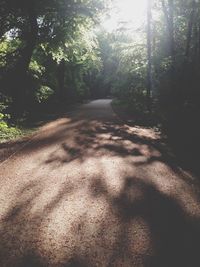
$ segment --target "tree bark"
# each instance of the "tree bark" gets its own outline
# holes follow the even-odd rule
[[[152,0],[150,0],[148,1],[147,14],[147,108],[150,112],[151,110],[151,102],[152,84],[152,15],[151,11],[152,5]]]
[[[169,27],[170,43],[170,48],[172,60],[172,64],[175,64],[175,48],[174,31],[174,0],[169,0]]]
[[[162,0],[162,4],[163,10],[167,24],[167,26],[169,37],[169,42],[170,54],[172,62],[172,65],[174,65],[175,61],[175,49],[174,32],[174,0],[168,0],[168,6],[167,8],[165,0]]]
[[[196,4],[195,0],[193,0],[192,4],[192,8],[189,19],[188,25],[187,40],[186,45],[186,49],[185,53],[186,61],[190,60],[189,59],[190,53],[191,43],[192,37],[192,33],[194,22],[195,10]]]
[[[168,0],[167,5],[166,7],[166,3],[165,0],[161,0],[162,5],[167,25],[167,28],[169,36],[169,55],[171,59],[171,65],[170,69],[171,79],[172,81],[174,79],[175,65],[176,60],[175,59],[175,46],[174,29],[174,0]]]
[[[63,100],[65,96],[64,92],[65,88],[65,63],[64,59],[62,59],[58,67],[58,75],[57,73],[58,81],[58,85],[59,89],[58,87],[59,91],[58,96],[61,101],[63,101]]]
[[[198,56],[199,66],[200,64],[200,26],[199,24],[198,31],[198,36],[199,34],[198,39]]]
[[[37,17],[34,4],[33,2],[32,5],[28,5],[27,11],[30,28],[29,32],[27,36],[25,48],[22,50],[21,57],[17,65],[17,67],[19,67],[21,73],[26,73],[28,70],[32,56],[33,52],[37,42],[38,32],[39,29],[38,28]]]
[[[29,26],[29,32],[25,41],[25,47],[22,49],[21,53],[20,58],[16,64],[15,67],[14,71],[12,75],[13,77],[13,81],[11,81],[11,89],[13,101],[13,118],[17,118],[21,116],[28,103],[28,100],[26,94],[28,86],[29,86],[27,74],[33,53],[35,47],[37,42],[38,34],[38,28],[37,17],[34,3],[33,2],[28,4],[27,9],[26,8],[28,18]]]

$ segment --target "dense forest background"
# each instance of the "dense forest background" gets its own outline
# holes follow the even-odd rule
[[[189,155],[197,152],[199,144],[200,84],[200,4],[198,0],[149,0],[144,24],[136,30],[131,29],[124,23],[120,23],[117,30],[107,33],[101,23],[101,18],[106,15],[113,1],[93,0],[32,0],[28,1],[0,0],[0,129],[1,135],[5,136],[14,131],[18,131],[16,125],[20,125],[21,122],[33,120],[42,114],[52,112],[75,103],[94,98],[103,98],[109,96],[115,98],[113,104],[123,107],[126,112],[133,116],[136,124],[151,125],[159,125],[176,145]]]

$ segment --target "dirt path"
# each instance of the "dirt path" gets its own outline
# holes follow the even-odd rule
[[[85,105],[70,115],[45,125],[33,139],[12,157],[0,164],[0,267],[42,267],[46,266],[59,267],[91,267],[95,266],[104,267],[138,267],[142,266],[161,267],[200,267],[200,223],[199,184],[198,179],[183,172],[173,163],[173,159],[165,153],[160,143],[159,137],[152,130],[130,127],[121,124],[111,109],[110,100],[98,100]]]

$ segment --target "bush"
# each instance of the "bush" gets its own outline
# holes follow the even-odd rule
[[[48,86],[44,86],[44,85],[42,86],[37,90],[36,95],[37,100],[39,103],[46,102],[44,101],[48,100],[48,98],[54,94],[54,91],[50,88]]]
[[[0,122],[0,142],[11,139],[13,139],[17,137],[22,135],[21,130],[17,128],[13,127],[9,127],[7,123],[1,119]],[[0,118],[2,118],[3,113],[0,113]]]

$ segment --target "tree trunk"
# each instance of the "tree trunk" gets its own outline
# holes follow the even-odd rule
[[[38,26],[36,13],[34,3],[28,5],[27,10],[28,19],[29,23],[29,32],[25,41],[25,46],[21,53],[19,61],[17,62],[12,77],[13,75],[13,81],[11,81],[11,87],[13,102],[13,107],[14,117],[19,117],[22,115],[23,111],[26,107],[27,100],[26,95],[27,89],[29,85],[28,80],[27,74],[31,60],[33,52],[37,42],[38,32]]]
[[[197,22],[199,22],[198,25],[198,42],[197,40],[198,44],[198,63],[200,67],[200,20]]]
[[[167,5],[166,4],[165,0],[161,0],[163,11],[166,21],[167,28],[169,37],[169,54],[171,61],[171,63],[169,71],[171,86],[172,87],[173,87],[173,83],[175,76],[175,65],[176,61],[175,56],[175,47],[174,28],[174,0],[168,0]]]
[[[152,84],[152,15],[151,11],[152,5],[152,0],[150,0],[148,1],[147,14],[147,108],[150,112],[151,110],[151,102]]]
[[[190,52],[191,43],[192,37],[192,31],[194,22],[195,8],[196,4],[195,0],[193,0],[192,4],[192,8],[189,19],[188,26],[187,38],[186,47],[185,56],[187,62],[189,60]]]
[[[175,49],[174,32],[174,0],[168,0],[168,6],[167,8],[165,0],[162,0],[162,4],[163,10],[167,24],[167,26],[169,37],[169,46],[171,61],[171,71],[173,77],[175,62]]]
[[[17,62],[17,67],[19,67],[20,72],[23,73],[27,73],[30,63],[32,57],[33,51],[36,45],[38,34],[38,27],[37,18],[34,6],[34,4],[31,5],[27,7],[29,8],[27,9],[29,22],[30,28],[28,36],[27,34],[26,44],[25,48],[22,50],[21,57],[18,63]]]
[[[198,26],[197,21],[195,21],[194,28],[194,51],[192,56],[194,63],[195,61],[195,66],[197,69],[198,65]]]
[[[174,68],[175,60],[175,48],[174,31],[174,0],[169,0],[169,27],[170,43],[170,49],[172,61],[172,65]]]
[[[58,94],[59,100],[63,101],[63,100],[65,96],[65,92],[64,94],[65,88],[65,63],[64,59],[62,59],[58,67],[58,75],[57,73],[58,80],[59,92]]]

